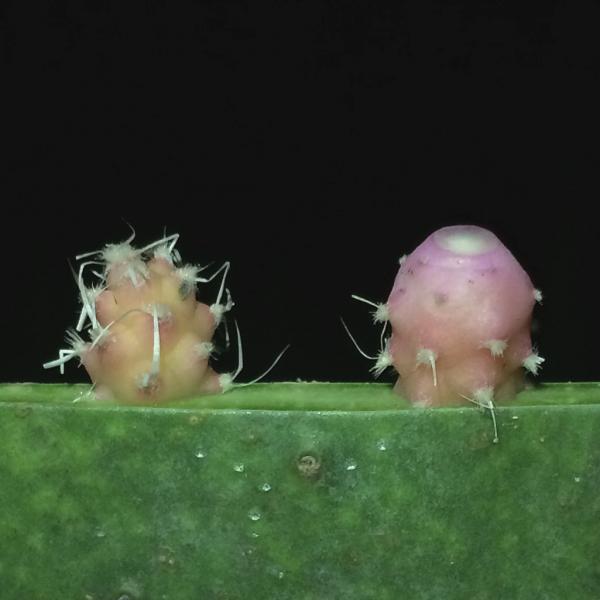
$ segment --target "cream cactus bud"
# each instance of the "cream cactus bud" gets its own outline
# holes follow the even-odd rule
[[[66,362],[77,357],[90,375],[97,399],[112,399],[126,403],[162,403],[201,394],[218,393],[230,389],[243,364],[240,334],[236,324],[238,344],[238,368],[234,374],[217,374],[208,363],[214,348],[212,339],[216,329],[234,304],[225,283],[230,266],[228,261],[205,279],[197,275],[202,269],[195,265],[180,265],[180,255],[174,247],[179,236],[174,233],[138,250],[131,245],[132,238],[120,244],[108,244],[102,250],[78,256],[78,260],[93,257],[80,265],[77,277],[82,309],[75,331],[69,331],[67,337],[70,347],[59,351],[59,359],[44,364],[45,369],[59,366],[62,374]],[[216,300],[211,306],[196,300],[196,285],[210,281],[221,275],[221,281]],[[91,288],[84,285],[85,269],[93,265],[101,266],[100,272],[94,271],[100,282]],[[87,325],[88,342],[79,334]],[[280,359],[282,352],[271,367]]]

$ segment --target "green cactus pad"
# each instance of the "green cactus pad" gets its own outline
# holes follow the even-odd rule
[[[212,600],[276,600],[519,599],[600,599],[600,384],[548,384],[522,393],[516,402],[496,409],[499,437],[496,444],[490,414],[475,407],[412,409],[382,384],[259,384],[166,407],[128,407],[73,400],[89,387],[74,385],[7,384],[0,386],[0,599],[5,600]]]

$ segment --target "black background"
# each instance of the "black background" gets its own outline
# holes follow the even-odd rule
[[[369,363],[356,353],[338,321],[342,314],[366,350],[375,351],[379,340],[366,307],[350,300],[351,293],[385,301],[401,256],[443,224],[473,223],[489,227],[507,244],[544,293],[544,304],[536,309],[535,341],[545,359],[543,381],[598,379],[598,221],[595,215],[599,189],[597,112],[600,8],[593,2],[464,3],[454,2],[216,2],[193,3],[65,2],[4,5],[2,17],[6,146],[10,156],[2,182],[3,277],[1,282],[2,352],[0,380],[60,381],[60,374],[40,368],[62,345],[64,329],[74,323],[79,304],[66,258],[127,238],[131,222],[141,245],[161,236],[164,228],[181,234],[180,252],[191,263],[232,260],[230,283],[243,336],[248,379],[261,371],[288,341],[292,349],[268,379],[369,380]],[[85,381],[85,372],[70,364],[64,379]],[[216,366],[222,371],[236,365],[233,348]],[[211,302],[217,288],[202,288],[200,298]]]

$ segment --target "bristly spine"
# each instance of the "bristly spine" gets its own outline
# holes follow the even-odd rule
[[[287,347],[278,356],[266,372],[249,383],[234,383],[244,366],[240,333],[236,323],[238,338],[238,366],[233,373],[217,374],[209,363],[215,348],[212,338],[219,325],[234,305],[226,280],[230,267],[228,260],[207,277],[198,274],[208,267],[182,264],[179,251],[175,247],[180,234],[167,235],[141,248],[133,248],[134,231],[127,241],[115,244],[107,244],[99,250],[78,255],[79,265],[77,271],[72,268],[82,304],[75,329],[67,332],[67,347],[60,349],[58,358],[43,364],[46,369],[57,367],[64,373],[64,365],[77,356],[92,378],[97,398],[129,403],[148,402],[157,403],[249,385],[259,381],[277,364]],[[217,279],[221,279],[214,304],[203,304],[196,299],[197,286]],[[91,273],[98,280],[90,286],[86,281]],[[226,347],[229,339],[227,326],[225,327]]]

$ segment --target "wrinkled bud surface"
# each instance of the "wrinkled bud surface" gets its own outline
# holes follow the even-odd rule
[[[193,292],[183,297],[179,290],[186,288],[171,263],[159,258],[147,263],[147,274],[136,286],[128,277],[108,277],[109,285],[96,299],[96,314],[100,326],[104,328],[115,322],[94,347],[89,347],[80,358],[96,386],[96,392],[99,397],[112,396],[122,401],[132,402],[149,400],[162,402],[184,397],[197,393],[220,391],[217,376],[208,365],[208,357],[205,344],[211,340],[216,324],[208,306],[197,301]],[[159,333],[160,355],[158,365],[153,364],[155,310]]]
[[[73,330],[66,336],[72,347],[60,351],[60,359],[44,364],[45,368],[64,365],[67,360],[78,356],[93,381],[97,399],[112,399],[127,403],[158,403],[176,400],[199,394],[223,392],[222,378],[209,365],[213,335],[223,315],[234,304],[229,300],[224,306],[218,302],[224,291],[225,276],[229,267],[228,262],[209,279],[202,279],[197,276],[200,269],[194,266],[175,267],[179,254],[173,247],[178,235],[164,239],[173,241],[171,246],[152,244],[145,249],[135,249],[127,243],[106,246],[100,253],[104,269],[102,273],[94,272],[101,280],[101,286],[86,288],[83,283],[84,262],[81,268],[78,282],[83,307],[77,330],[81,331],[87,319],[89,342]],[[223,277],[217,303],[209,306],[196,300],[197,282],[207,282],[222,271]],[[88,261],[87,265],[99,263]]]
[[[510,252],[492,232],[475,226],[453,226],[441,229],[431,235],[402,262],[386,305],[393,332],[389,346],[394,366],[400,376],[394,389],[415,404],[423,406],[462,404],[475,397],[478,391],[491,389],[495,399],[512,397],[522,386],[524,365],[544,361],[532,350],[530,335],[532,312],[537,295],[529,277]]]

